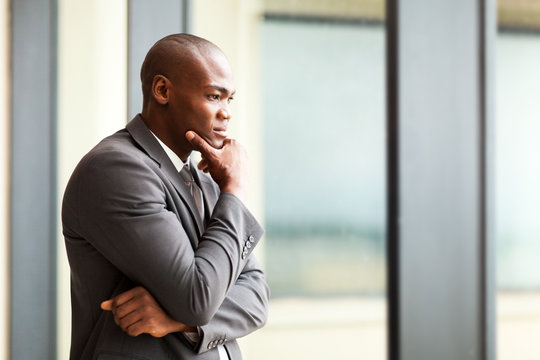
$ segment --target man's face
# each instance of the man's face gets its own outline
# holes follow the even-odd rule
[[[192,129],[215,148],[221,148],[227,135],[228,124],[231,117],[230,108],[230,102],[234,93],[232,74],[229,63],[223,55],[218,53],[208,57],[208,59],[201,61],[196,60],[188,65],[189,71],[183,70],[183,76],[173,80],[173,85],[171,89],[169,105],[173,129],[182,148],[190,152],[192,148],[185,138],[185,132]]]

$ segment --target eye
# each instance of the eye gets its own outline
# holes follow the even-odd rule
[[[232,97],[230,97],[227,99],[228,103],[229,103],[234,100],[234,97],[230,96]]]
[[[211,94],[207,95],[208,99],[214,101],[218,101],[220,99],[220,95],[216,94]]]

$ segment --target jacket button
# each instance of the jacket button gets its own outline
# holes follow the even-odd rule
[[[251,243],[254,243],[255,241],[254,237],[251,235],[250,235],[248,239]]]

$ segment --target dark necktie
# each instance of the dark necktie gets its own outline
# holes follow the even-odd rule
[[[188,187],[189,187],[191,194],[194,199],[196,205],[200,216],[204,222],[204,209],[203,196],[200,187],[196,184],[187,164],[182,167],[180,174]]]

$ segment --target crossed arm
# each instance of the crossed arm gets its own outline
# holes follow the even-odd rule
[[[250,258],[243,271],[225,299],[220,308],[208,324],[200,326],[203,336],[212,341],[213,333],[221,335],[226,331],[228,339],[234,339],[244,336],[264,325],[266,318],[268,302],[268,290],[263,274],[254,258]],[[103,302],[101,306],[103,310],[112,311],[116,324],[130,336],[137,336],[144,333],[157,337],[162,337],[170,333],[179,332],[198,332],[198,328],[189,326],[175,320],[160,306],[152,295],[144,287],[138,286]]]
[[[131,336],[137,336],[141,334],[146,333],[156,337],[162,337],[170,333],[177,332],[193,332],[197,331],[196,327],[192,327],[179,322],[170,317],[159,305],[152,295],[143,286],[138,286],[101,303],[101,309],[112,311],[114,318],[116,324],[121,327],[124,332]]]

